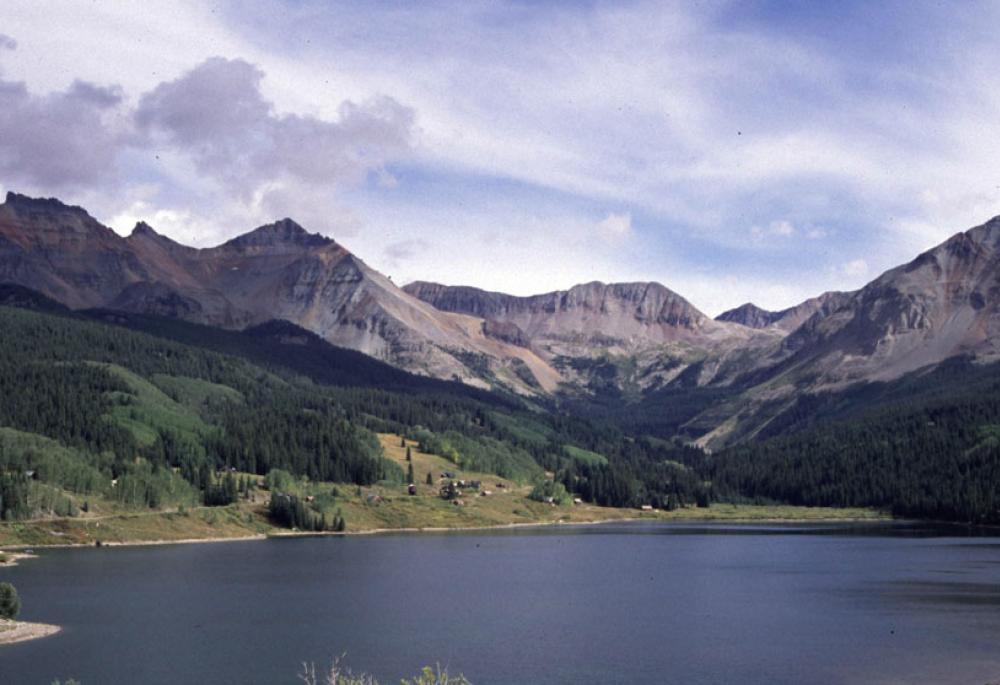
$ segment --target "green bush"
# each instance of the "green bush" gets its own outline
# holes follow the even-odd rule
[[[544,502],[551,498],[552,502],[560,506],[570,503],[572,498],[564,486],[561,482],[556,482],[546,479],[538,483],[533,489],[529,496],[533,500]]]
[[[0,583],[0,618],[15,620],[20,613],[21,603],[18,594],[14,586],[9,583]]]

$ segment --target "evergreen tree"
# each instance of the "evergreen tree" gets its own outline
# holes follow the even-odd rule
[[[415,482],[415,478],[414,471],[412,463],[408,464],[407,479],[407,483],[412,484]]]
[[[0,618],[15,620],[19,615],[21,604],[18,594],[14,586],[6,582],[0,583]]]
[[[428,472],[426,478],[426,484],[428,485],[432,485],[434,484],[433,477],[431,472]]]

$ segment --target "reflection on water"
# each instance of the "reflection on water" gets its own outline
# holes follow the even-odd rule
[[[479,683],[803,683],[986,683],[1000,679],[1000,538],[967,528],[876,523],[851,524],[737,525],[623,523],[452,534],[300,539],[152,548],[44,551],[40,559],[0,573],[22,591],[24,618],[59,623],[65,632],[47,640],[0,648],[0,683],[49,683],[55,678],[76,677],[85,683],[186,682],[292,683],[302,660],[322,662],[345,651],[353,668],[373,671],[385,682],[394,682],[437,660]]]

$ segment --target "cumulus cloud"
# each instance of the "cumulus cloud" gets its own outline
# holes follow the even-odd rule
[[[597,223],[597,230],[600,236],[609,242],[619,242],[629,237],[632,232],[632,218],[629,212],[617,213],[610,212],[604,219]]]
[[[313,183],[332,183],[361,178],[367,171],[380,171],[387,162],[404,154],[410,146],[415,112],[387,96],[376,97],[359,104],[347,100],[340,105],[335,122],[296,114],[279,114],[261,92],[262,71],[258,67],[240,59],[233,59],[211,58],[175,80],[162,83],[141,97],[134,117],[140,131],[149,136],[150,144],[167,145],[190,154],[199,172],[222,180],[230,189],[249,196],[263,182],[285,177]]]
[[[797,231],[794,225],[790,222],[786,220],[771,221],[767,226],[755,225],[751,227],[750,232],[751,236],[755,241],[759,241],[769,237],[787,238],[795,235]]]
[[[30,93],[23,82],[0,81],[0,173],[8,182],[23,183],[35,188],[58,190],[69,187],[92,186],[109,181],[114,177],[117,155],[129,136],[127,123],[120,118],[121,93],[119,89],[103,87],[77,80],[66,90],[41,96]]]
[[[409,259],[417,255],[425,252],[430,247],[429,243],[421,239],[412,239],[394,242],[386,246],[383,252],[387,259],[392,263],[397,263],[403,260]]]
[[[842,265],[840,271],[846,276],[850,278],[858,278],[866,276],[869,272],[869,266],[866,260],[862,258],[858,258],[850,261]]]

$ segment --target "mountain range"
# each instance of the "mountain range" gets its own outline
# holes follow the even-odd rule
[[[990,362],[1000,355],[1000,218],[959,234],[854,292],[828,292],[781,312],[769,312],[749,303],[712,319],[667,287],[657,283],[586,283],[564,290],[526,297],[426,282],[399,287],[334,240],[308,231],[288,218],[258,228],[213,248],[198,249],[181,245],[140,222],[128,237],[120,236],[78,207],[9,192],[0,209],[0,281],[33,289],[73,309],[100,308],[170,317],[226,329],[243,329],[285,319],[339,346],[350,348],[418,374],[516,393],[543,401],[654,403],[665,397],[699,397],[673,425],[677,434],[711,448],[754,435],[803,396],[846,388],[859,383],[882,382],[925,371],[958,354]]]

